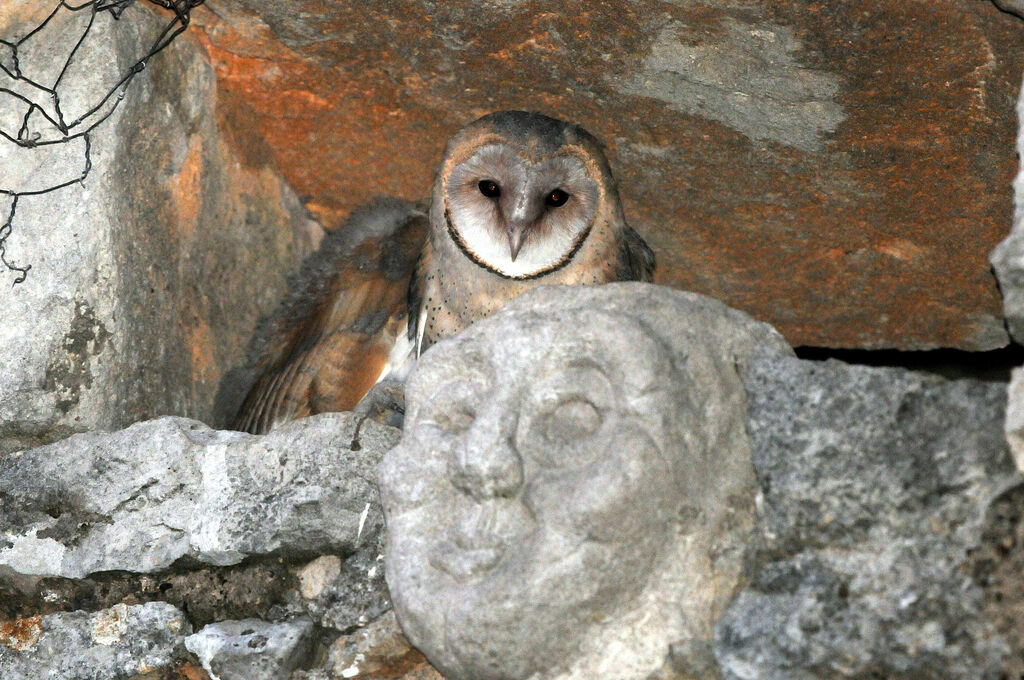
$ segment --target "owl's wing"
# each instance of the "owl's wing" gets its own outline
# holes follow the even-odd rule
[[[307,296],[297,295],[283,305],[287,308],[268,341],[254,372],[258,375],[234,422],[235,429],[256,433],[268,432],[276,423],[322,412],[351,410],[380,377],[398,335],[405,331],[410,278],[424,241],[427,223],[424,215],[407,204],[403,213],[390,203],[377,215],[365,212],[355,215],[340,233],[327,235],[311,267],[319,272],[321,281],[306,281]]]
[[[655,257],[653,252],[643,239],[627,223],[623,230],[619,245],[619,255],[616,267],[616,274],[619,281],[632,281],[653,282],[653,275],[655,267]]]

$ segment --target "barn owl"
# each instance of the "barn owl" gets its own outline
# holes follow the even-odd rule
[[[277,327],[256,370],[258,376],[243,404],[234,427],[261,434],[277,423],[321,412],[355,409],[374,386],[400,385],[417,357],[433,344],[456,333],[532,287],[557,284],[585,285],[632,280],[652,282],[655,256],[641,237],[627,224],[614,178],[599,142],[581,127],[536,113],[506,110],[481,117],[450,138],[435,178],[427,213],[389,203],[375,220],[363,212],[325,246],[335,267]]]

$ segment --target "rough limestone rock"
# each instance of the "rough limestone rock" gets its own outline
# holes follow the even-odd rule
[[[388,453],[380,468],[381,497],[387,519],[386,575],[396,614],[407,637],[448,680],[498,678],[643,680],[664,665],[672,643],[681,639],[710,641],[712,626],[733,592],[753,513],[753,493],[742,374],[749,352],[761,342],[782,355],[791,351],[774,329],[709,298],[648,284],[628,283],[594,287],[547,287],[531,291],[456,337],[435,345],[420,358],[407,385],[407,414],[401,443]]]
[[[114,433],[90,433],[0,459],[0,566],[22,575],[80,578],[100,571],[121,570],[142,573],[163,570],[184,556],[211,565],[232,565],[250,556],[280,554],[350,553],[364,543],[374,544],[383,525],[373,475],[380,456],[398,440],[398,430],[366,421],[361,432],[362,451],[348,450],[355,424],[350,414],[324,414],[286,424],[266,436],[211,430],[199,422],[169,417],[141,423]]]
[[[1000,678],[1012,655],[1021,654],[1021,640],[1002,635],[985,586],[973,564],[993,521],[989,510],[1000,495],[1023,482],[1010,461],[1002,435],[1004,385],[970,380],[950,381],[897,369],[849,366],[835,361],[813,362],[772,356],[753,363],[747,382],[750,399],[749,425],[754,462],[763,495],[759,522],[762,544],[749,558],[746,575],[750,584],[736,598],[716,628],[715,653],[727,680],[895,677],[975,680]]]
[[[1012,202],[1009,183],[1015,171],[1013,109],[1024,68],[1024,35],[1020,20],[986,1],[880,0],[763,2],[759,0],[612,0],[567,10],[563,2],[530,2],[305,0],[302,13],[277,0],[219,0],[196,12],[195,24],[216,69],[228,130],[258,142],[258,152],[282,172],[325,224],[334,225],[369,193],[388,192],[413,201],[426,197],[447,136],[481,114],[503,109],[534,110],[581,124],[607,145],[628,216],[659,257],[657,282],[713,296],[776,326],[794,346],[991,349],[1006,344],[999,291],[985,258],[1008,231]]]
[[[157,573],[137,574],[120,571],[99,573],[84,579],[48,577],[39,580],[13,579],[11,583],[0,582],[0,621],[59,611],[98,611],[122,603],[167,602],[187,613],[190,621],[196,628],[220,620],[250,618],[267,618],[278,612],[280,606],[288,601],[295,589],[295,581],[282,557],[271,556],[263,559],[248,560],[239,565],[227,567],[198,567],[192,564]]]
[[[1024,0],[994,0],[995,4],[1001,9],[1007,12],[1015,14],[1019,17],[1024,18]]]
[[[1022,165],[1014,182],[1015,212],[1013,228],[1010,234],[993,252],[990,259],[998,278],[1003,298],[1004,312],[1010,333],[1018,343],[1024,342],[1024,167]],[[1024,472],[1024,371],[1018,369],[1013,372],[1009,392],[1006,417],[1006,429],[1007,441],[1020,469]],[[1020,128],[1017,140],[1018,157],[1024,158],[1024,86],[1017,106],[1017,117]]]
[[[249,619],[237,621],[224,621],[208,625],[184,640],[185,647],[199,658],[204,668],[214,680],[280,680],[308,659],[310,654],[314,624],[309,620],[299,620],[277,623],[271,623],[257,619]]]
[[[1024,570],[1024,480],[1001,494],[989,507],[982,537],[982,545],[972,554],[968,573],[985,590],[985,605],[982,615],[1014,649],[1005,667],[1006,678],[1018,678],[1024,675],[1024,624],[1024,581],[1020,578]]]
[[[426,659],[412,647],[402,633],[394,614],[389,612],[358,631],[339,638],[331,644],[327,652],[327,658],[322,667],[293,674],[291,680],[329,680],[337,678],[346,678],[374,680],[445,680],[438,671],[430,666]]]
[[[391,610],[391,603],[384,577],[384,532],[378,532],[374,540],[364,542],[357,551],[343,560],[334,555],[321,556],[298,570],[299,588],[303,609],[321,626],[348,634],[372,621]]]
[[[173,667],[184,654],[183,642],[193,629],[181,611],[165,603],[155,602],[136,606],[120,605],[94,613],[75,611],[0,623],[0,677],[12,680],[43,678],[51,680],[123,680]]]
[[[1011,372],[1011,379],[1007,393],[1006,419],[1004,427],[1007,441],[1012,455],[1019,470],[1024,471],[1024,367],[1018,367]]]
[[[1018,172],[1013,184],[1015,200],[1015,208],[1011,233],[992,252],[990,260],[998,278],[1003,299],[1004,313],[1010,333],[1018,343],[1024,343],[1024,166]],[[1020,157],[1024,157],[1024,87],[1022,87],[1021,94],[1017,104],[1017,119],[1020,127],[1016,144],[1017,152]]]
[[[0,266],[0,453],[53,441],[76,431],[117,428],[156,415],[172,414],[209,419],[221,373],[240,359],[258,316],[271,310],[284,290],[287,276],[315,242],[318,229],[277,173],[247,155],[218,129],[219,104],[213,70],[195,43],[184,34],[133,78],[115,112],[89,135],[65,144],[22,148],[0,136],[0,192],[35,191],[78,178],[92,164],[85,181],[48,193],[19,197],[4,247],[6,261],[31,268],[23,284],[11,285],[19,274]],[[170,17],[148,3],[131,3],[116,22],[110,12],[100,12],[57,89],[67,121],[83,115],[144,55]],[[25,75],[51,86],[89,18],[89,11],[72,12],[65,8],[20,47],[19,64]],[[28,34],[57,3],[23,3],[0,14],[0,38],[13,42]],[[0,91],[0,129],[15,138],[30,105],[6,91]],[[27,136],[52,141],[62,133],[36,111],[28,120]],[[13,197],[0,193],[0,225],[12,214]],[[73,130],[81,133],[108,106]]]

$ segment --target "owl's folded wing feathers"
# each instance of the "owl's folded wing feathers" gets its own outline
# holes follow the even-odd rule
[[[309,294],[298,293],[284,303],[255,370],[257,377],[234,421],[235,429],[256,433],[268,432],[276,423],[322,412],[351,410],[379,378],[398,335],[406,329],[408,286],[426,234],[426,217],[410,205],[390,203],[355,214],[338,234],[329,234],[312,262],[313,276],[322,279],[302,286]]]
[[[616,275],[618,281],[630,281],[653,282],[653,275],[655,267],[655,257],[653,252],[644,240],[628,224],[624,226],[623,234],[620,240]]]

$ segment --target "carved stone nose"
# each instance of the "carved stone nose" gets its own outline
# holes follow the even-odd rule
[[[478,500],[499,497],[513,497],[523,485],[524,475],[522,459],[512,443],[511,436],[515,429],[506,423],[489,426],[479,418],[464,435],[462,442],[455,450],[450,465],[450,479],[456,488]]]

